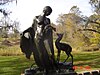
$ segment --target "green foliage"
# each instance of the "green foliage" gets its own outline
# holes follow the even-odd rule
[[[94,33],[99,33],[100,35],[100,15],[94,14],[92,15],[88,18],[88,20],[86,24],[86,29],[89,31],[96,32]]]
[[[90,42],[94,44],[99,44],[100,40],[100,34],[96,34],[93,36],[96,36],[92,38],[91,37]]]

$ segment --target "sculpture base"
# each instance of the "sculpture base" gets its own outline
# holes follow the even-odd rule
[[[73,69],[73,65],[72,62],[68,62],[62,63],[64,62],[59,62],[58,64],[58,68],[61,69]]]
[[[25,69],[25,73],[23,74],[28,75],[72,75],[70,74],[75,75],[76,75],[76,72],[74,72],[73,66],[71,62],[68,62],[64,63],[60,62],[56,65],[58,65],[58,68],[56,70],[52,70],[47,72],[45,70],[41,70],[38,68],[31,68]]]
[[[32,70],[28,69],[26,70],[25,71],[24,75],[77,75],[77,73],[75,72],[71,72],[66,70],[65,72],[65,70],[58,72],[59,71],[52,72],[54,71],[47,73],[45,71],[41,71],[35,72]]]

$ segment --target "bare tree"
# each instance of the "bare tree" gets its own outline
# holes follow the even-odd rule
[[[0,5],[4,5],[11,2],[16,1],[16,5],[17,4],[17,0],[0,0]]]
[[[7,12],[6,10],[0,9],[0,11],[3,15],[2,19],[0,21],[0,31],[1,35],[5,38],[8,38],[8,34],[10,30],[11,31],[15,34],[18,34],[19,32],[19,25],[20,23],[16,21],[12,21],[8,15],[10,15],[11,12]]]
[[[96,14],[94,14],[89,17],[87,18],[89,19],[83,19],[86,21],[85,28],[81,30],[86,31],[90,31],[95,32],[100,34],[100,0],[90,0],[89,3],[90,3],[92,8],[95,13]]]
[[[100,0],[90,0],[90,2],[89,2],[93,8],[93,11],[100,15]]]

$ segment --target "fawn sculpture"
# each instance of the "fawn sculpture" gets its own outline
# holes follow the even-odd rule
[[[57,60],[59,63],[60,59],[60,55],[61,51],[64,51],[68,57],[65,59],[63,63],[67,62],[66,61],[69,57],[70,55],[72,59],[72,65],[73,63],[73,55],[71,54],[72,50],[72,48],[69,44],[63,43],[60,42],[63,36],[63,34],[61,34],[57,33],[58,38],[56,39],[55,44],[56,48],[58,49]]]

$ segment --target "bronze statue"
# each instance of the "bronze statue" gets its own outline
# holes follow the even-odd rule
[[[57,71],[61,71],[59,70],[64,69],[66,68],[67,70],[70,66],[72,70],[72,64],[68,63],[67,64],[65,63],[66,64],[61,63],[57,63],[55,59],[54,49],[53,42],[53,30],[56,31],[56,29],[55,28],[51,26],[50,21],[50,19],[46,17],[49,16],[52,12],[52,8],[49,6],[45,6],[47,7],[44,7],[42,14],[39,15],[34,18],[33,21],[32,26],[27,29],[24,31],[23,32],[21,35],[20,47],[23,53],[25,53],[26,56],[29,60],[31,55],[33,52],[34,59],[38,68],[38,70],[37,69],[33,70],[35,69],[31,69],[25,70],[25,73],[32,73],[30,74],[24,74],[27,75],[35,75],[33,74],[37,75],[37,71],[42,71],[41,73],[43,73],[40,75],[44,75],[45,72],[45,75],[57,75]]]
[[[57,33],[58,38],[56,39],[55,43],[57,50],[58,48],[57,60],[59,63],[60,59],[60,55],[61,51],[64,51],[68,57],[65,59],[64,64],[69,57],[70,55],[72,59],[72,65],[73,63],[73,55],[71,54],[72,50],[72,48],[69,44],[63,43],[62,44],[61,40],[63,36],[63,34]]]
[[[43,13],[41,15],[37,16],[36,17],[33,22],[32,28],[33,27],[35,31],[34,41],[35,40],[36,47],[38,51],[40,60],[42,60],[38,63],[40,64],[41,61],[42,68],[47,69],[45,70],[50,70],[54,69],[54,52],[53,41],[52,28],[53,28],[50,24],[50,19],[45,16],[49,16],[51,14],[52,10],[53,9],[49,6],[47,6],[43,9]]]
[[[21,42],[20,46],[22,50],[22,52],[23,52],[25,53],[27,58],[30,58],[32,51],[33,53],[33,54],[35,61],[37,65],[40,69],[52,70],[55,69],[54,62],[55,62],[54,55],[53,39],[53,35],[52,30],[55,30],[55,28],[53,28],[50,24],[50,19],[45,16],[49,16],[51,14],[52,10],[53,9],[49,6],[45,6],[47,7],[44,7],[43,12],[41,15],[35,17],[35,19],[33,21],[32,27],[29,28],[22,33],[22,38],[25,38],[21,40]],[[24,45],[25,43],[26,40],[26,45]]]

